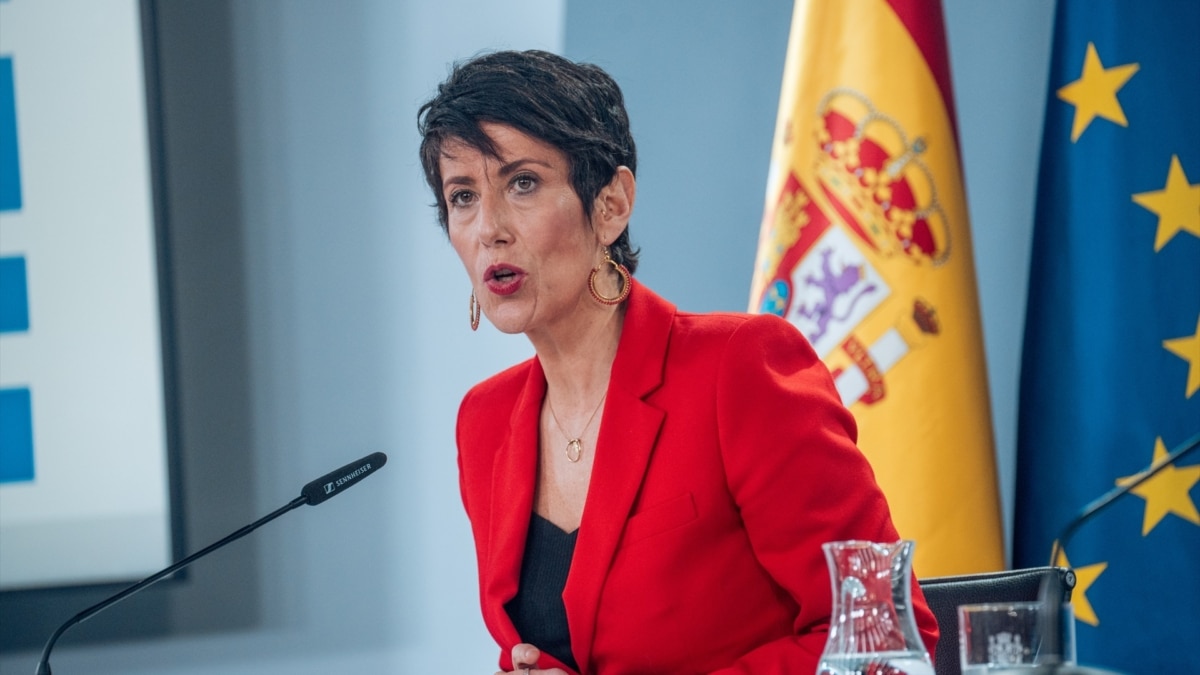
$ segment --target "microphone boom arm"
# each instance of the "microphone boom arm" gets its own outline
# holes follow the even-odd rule
[[[269,522],[302,505],[317,505],[345,491],[382,467],[387,462],[387,456],[381,452],[375,452],[355,462],[350,463],[307,484],[302,488],[301,495],[284,506],[195,553],[80,612],[60,626],[46,642],[36,669],[36,675],[51,675],[49,660],[52,648],[61,635],[72,626],[90,618],[105,609],[172,574],[200,558],[250,533]]]
[[[309,502],[306,496],[299,496],[284,506],[195,553],[156,573],[136,583],[90,607],[81,611],[62,625],[51,635],[43,649],[36,675],[51,675],[49,664],[49,655],[58,638],[69,628],[88,619],[133,594],[167,577],[198,559],[217,549],[250,533],[263,525],[296,508]]]
[[[1112,502],[1155,475],[1163,468],[1200,446],[1200,432],[1173,450],[1160,461],[1156,462],[1129,482],[1119,485],[1087,505],[1067,524],[1053,544],[1051,552],[1050,565],[1056,566],[1059,557],[1065,550],[1066,544],[1078,529],[1094,514]]]

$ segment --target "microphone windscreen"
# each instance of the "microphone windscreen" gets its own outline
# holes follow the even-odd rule
[[[381,452],[376,452],[361,459],[350,463],[306,484],[301,492],[308,505],[315,505],[329,499],[352,486],[380,468],[387,462],[387,456]]]

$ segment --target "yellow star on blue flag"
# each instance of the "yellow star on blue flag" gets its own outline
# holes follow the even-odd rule
[[[1077,140],[1096,117],[1102,117],[1122,126],[1127,126],[1127,121],[1117,97],[1117,92],[1138,71],[1138,64],[1131,64],[1105,69],[1101,61],[1094,45],[1089,42],[1082,71],[1078,79],[1060,88],[1057,93],[1059,98],[1075,106],[1074,118],[1071,137],[1073,142]]]

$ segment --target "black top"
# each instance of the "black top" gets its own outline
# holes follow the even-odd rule
[[[578,530],[567,533],[535,512],[531,519],[527,538],[517,595],[504,606],[522,640],[553,656],[574,670],[579,671],[571,649],[569,630],[562,594],[565,586],[576,543]]]

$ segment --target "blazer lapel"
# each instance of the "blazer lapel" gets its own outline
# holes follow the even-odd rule
[[[492,516],[488,544],[488,563],[484,566],[489,573],[485,583],[485,595],[490,601],[484,604],[496,612],[490,621],[494,632],[508,643],[515,644],[519,636],[503,606],[517,594],[525,544],[533,506],[534,485],[537,473],[538,419],[545,390],[545,379],[539,362],[535,357],[531,362],[525,386],[513,408],[507,433],[497,450],[493,469],[490,512]]]
[[[665,413],[643,401],[661,384],[667,346],[675,308],[635,281],[627,305],[623,331],[612,371],[589,488],[570,573],[563,595],[570,627],[574,655],[581,668],[586,669],[591,655],[601,591],[615,555],[624,528],[643,480]]]

